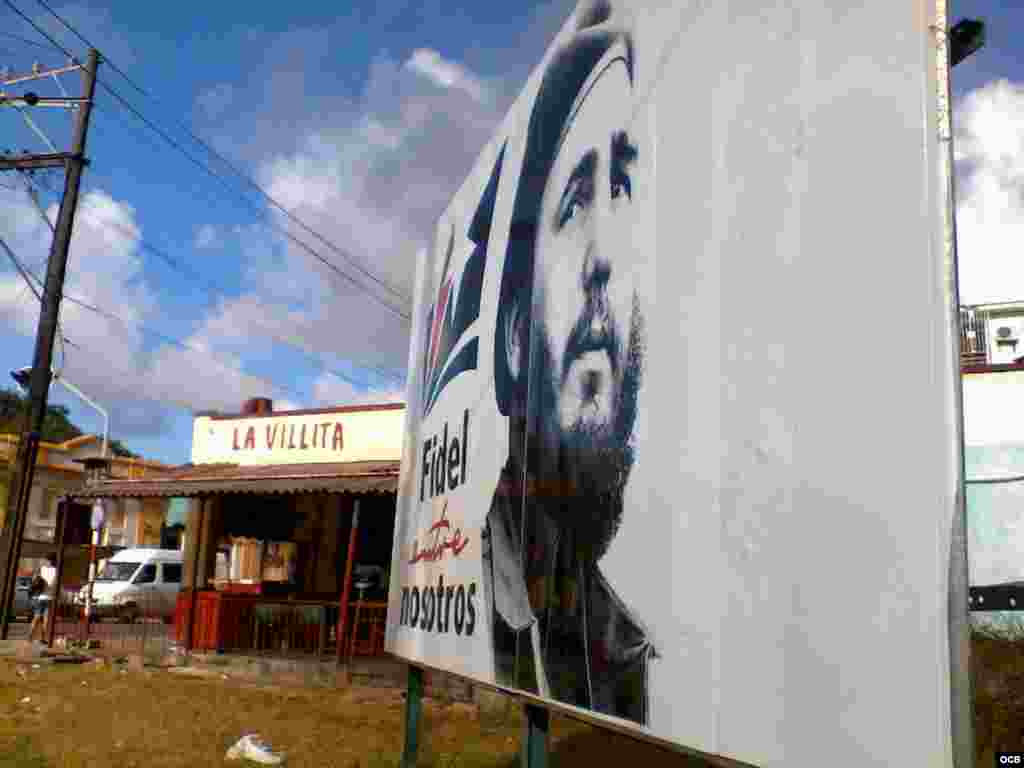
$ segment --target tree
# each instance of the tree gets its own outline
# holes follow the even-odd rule
[[[61,443],[85,434],[81,429],[70,420],[68,408],[62,405],[48,405],[41,437],[44,442]],[[0,389],[0,433],[19,434],[23,424],[24,414],[28,406],[28,399],[15,389]],[[117,457],[140,458],[117,440],[110,440],[110,450]]]

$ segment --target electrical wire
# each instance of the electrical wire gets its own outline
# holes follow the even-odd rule
[[[26,283],[39,302],[42,302],[42,294],[37,289],[35,284],[30,278],[28,272],[3,238],[0,238],[0,247],[6,254],[16,270]]]
[[[134,241],[146,252],[154,255],[178,273],[199,284],[211,298],[230,294],[227,288],[207,279],[180,261],[175,259],[166,251],[139,237],[137,232],[115,221],[102,221],[90,215],[88,206],[81,206],[80,213],[82,220],[99,228],[115,231],[130,241]],[[366,385],[348,375],[326,365],[300,341],[282,335],[274,329],[268,327],[264,329],[273,340],[298,352],[309,362],[323,372],[334,376],[358,388],[362,388]],[[370,363],[362,361],[354,361],[359,367],[372,371],[384,379],[400,382],[402,377]],[[53,227],[37,202],[37,208],[52,230]],[[52,188],[42,185],[52,193]]]
[[[47,50],[51,47],[16,34],[5,32],[0,32],[0,37],[8,38],[32,46]]]
[[[137,327],[140,331],[147,333],[179,348],[205,356],[225,370],[268,384],[277,389],[304,399],[303,395],[293,388],[268,379],[250,374],[237,367],[220,362],[213,354],[190,345],[183,341],[167,335],[138,322],[129,321],[114,313],[105,310],[81,298],[65,293],[62,299],[112,321],[117,322],[127,328]],[[0,249],[4,250],[17,271],[29,286],[38,301],[42,303],[42,281],[26,269],[4,240],[0,237]],[[62,352],[62,367],[65,362]],[[59,331],[59,337],[63,338],[63,333]]]
[[[308,225],[271,195],[258,183],[180,121],[176,121],[185,132],[210,155],[218,159],[236,176],[258,192],[265,201],[282,213],[291,221],[346,261],[358,272],[405,304],[411,301],[409,297],[358,263],[356,259]],[[158,135],[173,148],[214,178],[223,182],[223,177],[189,152],[100,77],[96,81],[123,107]],[[281,230],[301,248],[340,276],[368,293],[367,286],[354,279],[303,241],[299,240],[286,230]],[[93,44],[47,4],[44,0],[36,0],[46,11],[88,47],[95,49]],[[104,62],[125,80],[137,91],[155,104],[159,102],[105,55]],[[375,296],[379,303],[393,310],[402,320],[410,321],[410,315]],[[71,54],[47,35],[48,39],[66,53]],[[238,196],[251,206],[252,201],[242,195]],[[10,0],[5,0],[9,6],[13,6]]]
[[[362,267],[353,258],[303,222],[274,198],[257,182],[190,129],[184,122],[176,120],[178,127],[187,133],[191,139],[229,168],[237,176],[257,191],[271,204],[341,257],[350,263],[365,276],[387,290],[401,300],[408,302],[410,298],[393,287],[386,281]],[[161,103],[148,91],[136,82],[122,69],[108,57],[104,57],[108,67],[118,74],[137,92],[159,107]],[[44,0],[36,0],[48,13],[89,48],[97,48],[93,44]]]
[[[5,251],[15,268],[22,278],[41,306],[42,298],[43,283],[29,270],[24,266],[4,240],[0,237],[0,247]],[[60,356],[60,362],[56,369],[61,371],[66,364],[66,345],[74,346],[65,338],[61,322],[58,317],[56,338]],[[18,302],[23,294],[20,294]]]
[[[254,214],[264,219],[269,219],[269,212],[232,186],[225,178],[193,155],[117,92],[103,81],[99,81],[100,85],[127,111],[159,136],[170,146],[184,156],[198,168],[220,183],[225,189],[248,207]],[[307,254],[322,264],[345,281],[364,292],[382,306],[407,323],[411,321],[411,313],[398,307],[369,290],[367,286],[343,270],[289,230],[270,221],[268,225],[278,231]]]
[[[164,141],[183,154],[195,164],[214,178],[224,183],[224,178],[193,156],[177,142],[158,127],[115,90],[100,80],[100,85],[109,93],[128,111],[161,137]],[[322,256],[306,243],[284,229],[280,229],[285,236],[348,282],[363,290],[380,304],[408,322],[411,318],[410,313],[402,311],[374,294],[350,275],[342,271],[332,262]],[[55,47],[77,62],[76,57],[17,7],[11,0],[4,0],[6,5]],[[266,198],[301,225],[317,236],[322,237],[298,220],[272,198],[256,183],[240,174],[261,192]],[[89,42],[47,6],[43,4],[46,10],[90,47],[94,48]],[[192,137],[208,148],[211,152],[239,174],[230,163],[196,137]],[[329,372],[358,386],[358,383],[334,371]],[[236,195],[253,208],[252,201],[245,195]],[[129,79],[121,70],[105,59],[107,63],[125,78]],[[404,295],[381,283],[382,286],[404,299]],[[184,344],[169,337],[163,337],[172,343]],[[80,303],[78,300],[65,296],[74,303]],[[131,84],[145,94],[144,90],[133,83]],[[266,213],[257,208],[256,212],[262,215]],[[99,308],[85,306],[94,310]],[[289,389],[294,394],[299,394]],[[372,278],[372,274],[366,273]]]

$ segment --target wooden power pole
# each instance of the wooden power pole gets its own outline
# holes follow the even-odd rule
[[[51,381],[51,364],[67,262],[82,174],[86,161],[84,154],[99,61],[98,51],[90,49],[85,66],[73,64],[60,70],[79,69],[83,74],[84,96],[80,98],[46,98],[27,92],[15,98],[0,91],[0,101],[31,107],[44,106],[79,107],[71,152],[0,158],[0,170],[24,170],[57,167],[66,168],[64,189],[48,261],[29,388],[29,408],[26,412],[10,487],[7,516],[4,522],[5,539],[0,559],[0,639],[7,639],[9,622],[39,443],[47,410],[48,392]],[[8,85],[51,76],[57,72],[41,72],[37,69],[28,75],[2,78],[0,85]]]

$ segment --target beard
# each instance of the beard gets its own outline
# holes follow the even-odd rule
[[[568,422],[563,416],[562,401],[565,396],[565,375],[576,356],[571,351],[574,346],[584,350],[592,346],[583,336],[575,343],[571,340],[560,370],[554,364],[546,328],[541,324],[537,330],[535,370],[531,371],[531,380],[536,383],[534,405],[535,423],[530,425],[527,454],[529,473],[537,479],[538,487],[531,495],[535,503],[558,528],[565,545],[589,562],[596,562],[607,550],[621,523],[624,492],[635,457],[633,438],[646,343],[642,315],[634,296],[624,356],[618,350],[618,339],[613,332],[606,341],[613,364],[607,418],[599,421],[585,415],[582,409]],[[576,328],[588,328],[589,318],[583,317]]]

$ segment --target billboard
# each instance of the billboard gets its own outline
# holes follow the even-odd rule
[[[947,581],[959,475],[953,305],[943,225],[948,200],[939,139],[934,0],[862,0],[858,3],[639,0],[583,3],[569,17],[440,220],[431,246],[417,264],[407,412],[389,599],[387,648],[414,663],[455,673],[652,739],[758,766],[951,765]]]

